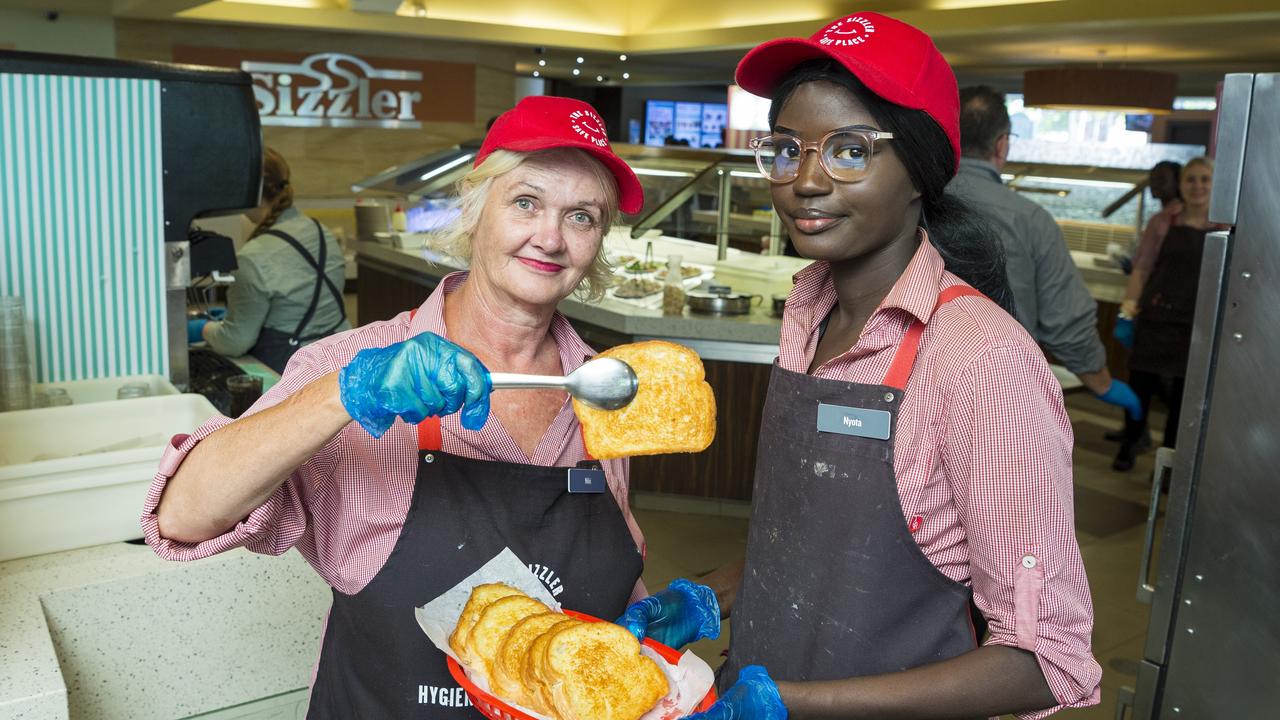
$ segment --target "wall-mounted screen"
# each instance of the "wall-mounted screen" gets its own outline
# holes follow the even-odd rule
[[[711,103],[659,100],[647,100],[646,105],[646,117],[644,127],[644,143],[648,145],[680,145],[692,147],[711,148],[723,146],[728,114],[728,103]]]

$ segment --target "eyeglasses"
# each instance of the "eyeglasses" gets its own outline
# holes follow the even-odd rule
[[[859,180],[866,173],[872,158],[876,140],[893,138],[893,133],[876,130],[836,130],[824,136],[820,141],[807,143],[789,134],[777,134],[752,139],[749,144],[754,151],[758,167],[764,177],[774,183],[787,183],[793,181],[798,175],[805,153],[811,150],[817,152],[820,164],[829,177],[836,181],[851,182]]]

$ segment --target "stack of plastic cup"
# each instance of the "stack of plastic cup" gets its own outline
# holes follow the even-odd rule
[[[0,411],[30,409],[33,403],[30,356],[27,342],[25,304],[20,296],[0,296]]]

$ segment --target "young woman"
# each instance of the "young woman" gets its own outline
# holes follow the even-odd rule
[[[1073,527],[1071,432],[1060,389],[1036,344],[1003,308],[1009,290],[997,246],[943,190],[959,163],[958,94],[954,74],[926,34],[878,13],[860,13],[831,23],[809,39],[778,39],[751,50],[738,67],[737,83],[754,94],[772,97],[771,135],[753,141],[761,171],[773,184],[773,203],[799,253],[817,261],[798,275],[784,313],[781,344],[764,411],[746,561],[707,577],[708,589],[684,581],[629,608],[620,621],[636,632],[679,644],[717,631],[720,614],[733,617],[733,631],[719,703],[701,718],[752,720],[794,717],[861,718],[972,718],[1015,712],[1028,717],[1098,702],[1101,670],[1089,651],[1093,608]],[[988,624],[985,640],[972,626],[971,602]]]
[[[1121,310],[1133,321],[1132,349],[1129,360],[1130,382],[1142,406],[1142,420],[1126,413],[1124,436],[1112,465],[1113,469],[1127,471],[1133,467],[1136,455],[1148,434],[1147,416],[1153,395],[1161,394],[1168,408],[1163,439],[1163,446],[1175,447],[1192,327],[1205,234],[1216,227],[1208,219],[1214,161],[1204,156],[1189,161],[1182,169],[1179,180],[1181,207],[1171,218],[1162,240],[1136,261]]]
[[[247,244],[237,254],[236,282],[228,289],[226,314],[220,321],[189,320],[189,342],[205,341],[218,353],[228,356],[251,354],[277,372],[283,373],[287,363],[298,348],[328,335],[350,329],[343,298],[345,263],[339,243],[315,220],[308,218],[292,206],[294,194],[286,161],[276,150],[265,148],[263,164],[263,204],[249,215],[257,224]]]

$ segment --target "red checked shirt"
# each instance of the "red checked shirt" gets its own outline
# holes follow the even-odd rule
[[[1092,603],[1073,523],[1072,432],[1059,386],[1036,344],[1015,320],[986,298],[962,297],[933,310],[941,290],[964,282],[944,269],[944,260],[926,239],[895,286],[872,315],[855,346],[815,370],[818,377],[880,385],[912,319],[927,323],[897,421],[894,464],[904,518],[925,556],[947,577],[972,586],[975,603],[989,622],[990,643],[1033,651],[1060,707],[1019,716],[1038,719],[1064,707],[1080,707],[1098,703],[1101,668],[1091,654]],[[838,302],[828,263],[817,262],[798,274],[783,317],[779,363],[788,370],[807,374],[818,344],[820,324]]]
[[[225,534],[197,544],[180,543],[161,536],[155,511],[168,480],[197,442],[233,420],[217,415],[189,436],[176,436],[165,452],[149,491],[141,520],[147,542],[161,557],[172,560],[194,560],[241,546],[262,554],[280,555],[294,546],[332,587],[348,595],[360,591],[381,569],[395,545],[408,512],[416,479],[418,442],[416,427],[399,420],[379,439],[374,439],[353,421],[291,475],[267,501]],[[409,312],[327,338],[301,348],[289,362],[282,379],[252,407],[249,415],[276,404],[319,377],[343,368],[361,349],[386,346],[427,331],[446,336],[443,314],[444,298],[465,280],[466,273],[448,274],[411,319]],[[456,414],[441,421],[443,451],[468,458],[547,466],[572,466],[587,457],[577,420],[567,400],[529,458],[492,414],[480,432],[463,430]],[[581,340],[566,319],[557,312],[550,325],[566,374],[579,366],[595,352]],[[638,548],[643,547],[643,537],[628,507],[628,461],[603,461],[606,477]],[[647,595],[638,581],[633,600]]]

